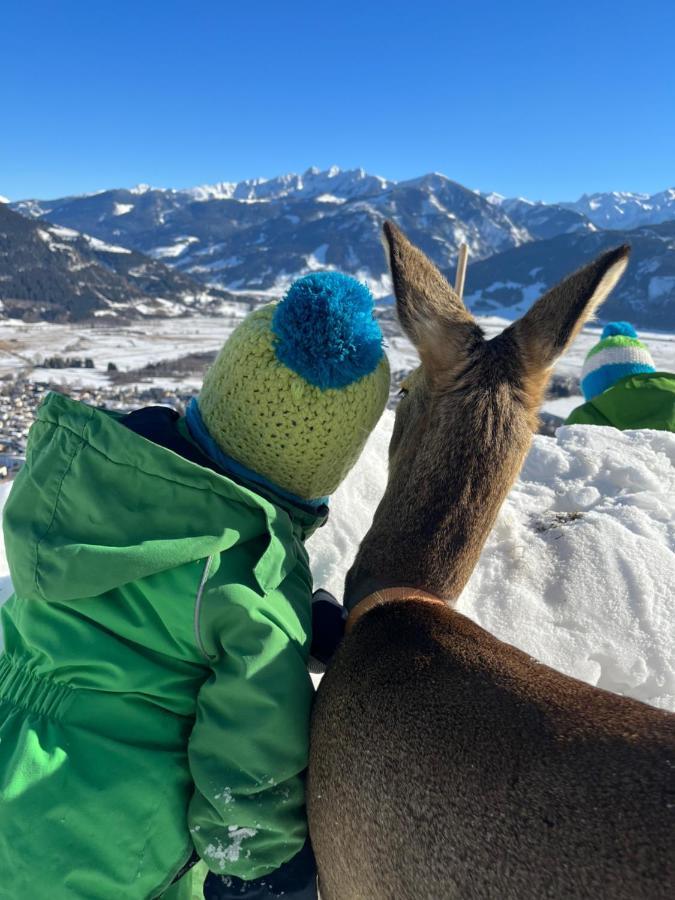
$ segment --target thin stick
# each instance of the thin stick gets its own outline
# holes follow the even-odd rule
[[[465,282],[468,254],[468,247],[466,243],[464,243],[459,246],[457,265],[457,269],[455,285],[455,291],[461,301],[463,296]]]

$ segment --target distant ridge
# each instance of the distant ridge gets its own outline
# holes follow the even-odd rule
[[[262,298],[280,296],[295,276],[319,269],[336,268],[367,282],[378,298],[390,296],[391,286],[380,241],[382,221],[391,217],[445,271],[452,274],[459,245],[466,241],[471,253],[467,291],[476,308],[514,313],[548,285],[556,267],[551,254],[563,255],[567,270],[581,264],[612,229],[619,232],[608,242],[638,241],[640,248],[612,300],[644,327],[668,327],[675,296],[671,259],[673,251],[668,224],[675,221],[675,188],[652,195],[614,193],[586,195],[575,203],[550,204],[474,191],[436,172],[397,183],[359,169],[344,171],[336,167],[323,171],[311,167],[305,173],[200,186],[181,190],[153,188],[147,185],[52,200],[25,200],[10,204],[13,209],[31,218],[43,218],[110,244],[137,251],[212,290]]]
[[[11,210],[7,204],[0,204],[0,316],[28,320],[66,321],[102,317],[110,319],[186,315],[195,310],[219,312],[231,305],[231,300],[225,293],[209,289],[176,271],[139,253],[43,220],[30,220]]]

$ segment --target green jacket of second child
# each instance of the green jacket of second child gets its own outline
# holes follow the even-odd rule
[[[41,407],[30,435],[26,461],[6,503],[4,526],[7,555],[15,592],[2,611],[5,647],[0,666],[0,897],[103,900],[158,897],[196,849],[212,871],[252,879],[269,873],[294,856],[305,843],[304,781],[312,688],[307,666],[311,627],[311,577],[303,542],[322,517],[278,504],[123,427],[117,416],[51,393]]]
[[[652,429],[675,432],[675,375],[670,373],[658,372],[626,376],[618,381],[610,388],[572,411],[565,423],[566,425],[585,424],[611,426],[621,430],[640,429]]]

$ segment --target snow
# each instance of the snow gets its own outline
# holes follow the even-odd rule
[[[316,168],[310,168],[302,174],[290,173],[271,178],[257,178],[236,182],[222,182],[185,189],[179,192],[193,200],[200,201],[219,199],[232,199],[242,202],[256,203],[267,202],[286,197],[318,198],[320,202],[340,203],[347,199],[381,193],[394,183],[378,176],[367,174],[363,169],[343,170],[336,166],[332,166],[323,172]]]
[[[319,246],[310,254],[306,258],[306,268],[310,271],[314,271],[321,270],[326,268],[326,253],[328,249],[328,244],[324,243]]]
[[[49,227],[49,231],[52,235],[69,240],[75,239],[81,236],[79,232],[73,229],[64,226],[52,225]]]
[[[99,239],[82,233],[82,236],[93,250],[120,254],[131,254],[132,251],[127,248],[110,244]]]
[[[573,203],[566,202],[558,205],[584,213],[596,226],[607,228],[623,228],[630,229],[645,225],[672,220],[675,208],[675,191],[671,188],[652,195],[643,193],[623,192],[616,191],[589,195],[585,194]]]
[[[516,646],[546,664],[595,685],[669,709],[675,709],[674,630],[671,601],[675,595],[675,435],[652,431],[622,432],[608,428],[577,426],[559,429],[555,438],[536,436],[522,472],[503,507],[478,564],[456,608],[501,639]],[[386,450],[394,417],[388,410],[371,437],[360,461],[334,496],[330,521],[308,543],[316,587],[325,587],[340,597],[345,575],[386,484]]]
[[[156,247],[149,251],[148,255],[155,259],[160,259],[175,258],[181,255],[191,244],[200,242],[198,238],[194,236],[187,236],[183,237],[179,237],[173,245]]]
[[[387,271],[378,277],[374,277],[368,268],[360,268],[352,275],[357,280],[366,283],[376,301],[387,297],[391,295],[393,288],[391,276]]]
[[[345,198],[338,197],[334,195],[326,193],[319,195],[315,198],[317,202],[324,203],[337,204],[341,204],[345,202]]]
[[[116,245],[112,245],[99,239],[64,226],[52,226],[46,231],[39,229],[37,231],[38,236],[49,245],[49,249],[53,251],[58,250],[63,250],[70,251],[71,249],[68,245],[60,244],[53,241],[54,237],[71,242],[79,238],[85,240],[92,250],[111,253],[126,254],[133,252],[127,248]]]
[[[42,322],[29,324],[15,320],[0,320],[0,375],[15,375],[20,368],[23,374],[29,375],[32,362],[53,354],[56,347],[61,356],[92,357],[95,369],[75,369],[72,376],[80,379],[79,384],[97,386],[106,371],[108,362],[113,360],[120,370],[136,369],[153,362],[178,358],[192,352],[217,351],[248,309],[244,304],[224,303],[221,316],[193,315],[189,319],[177,318],[148,319],[144,322],[127,325],[99,326],[88,323],[57,324]],[[32,376],[34,380],[56,378],[66,370],[50,369],[36,369]]]
[[[564,419],[577,407],[585,403],[585,398],[580,394],[567,397],[561,397],[545,401],[542,408],[546,412],[559,416]]]
[[[134,209],[135,204],[126,204],[115,202],[113,206],[113,211],[112,215],[117,217],[118,216],[126,215]]]
[[[257,829],[233,826],[229,826],[228,829],[229,844],[225,845],[219,840],[206,846],[203,851],[203,856],[205,860],[215,864],[216,868],[222,868],[229,862],[235,862],[239,860],[242,848],[242,844],[245,839],[254,837],[257,833]]]
[[[71,253],[71,248],[67,245],[56,243],[53,239],[54,234],[39,228],[36,231],[37,236],[48,245],[50,252],[56,252],[63,250]],[[62,229],[66,231],[70,229]]]
[[[202,201],[214,199],[231,199],[237,185],[236,182],[221,182],[211,185],[202,185],[180,191],[196,201]]]

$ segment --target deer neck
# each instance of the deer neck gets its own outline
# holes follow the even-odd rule
[[[450,409],[430,410],[429,418],[418,434],[409,436],[408,445],[398,450],[392,464],[388,486],[346,580],[345,603],[350,609],[366,596],[383,589],[400,586],[427,592],[449,602],[456,601],[472,572],[502,504],[519,471],[531,441],[532,417],[505,386],[503,391],[470,392],[456,401]]]

